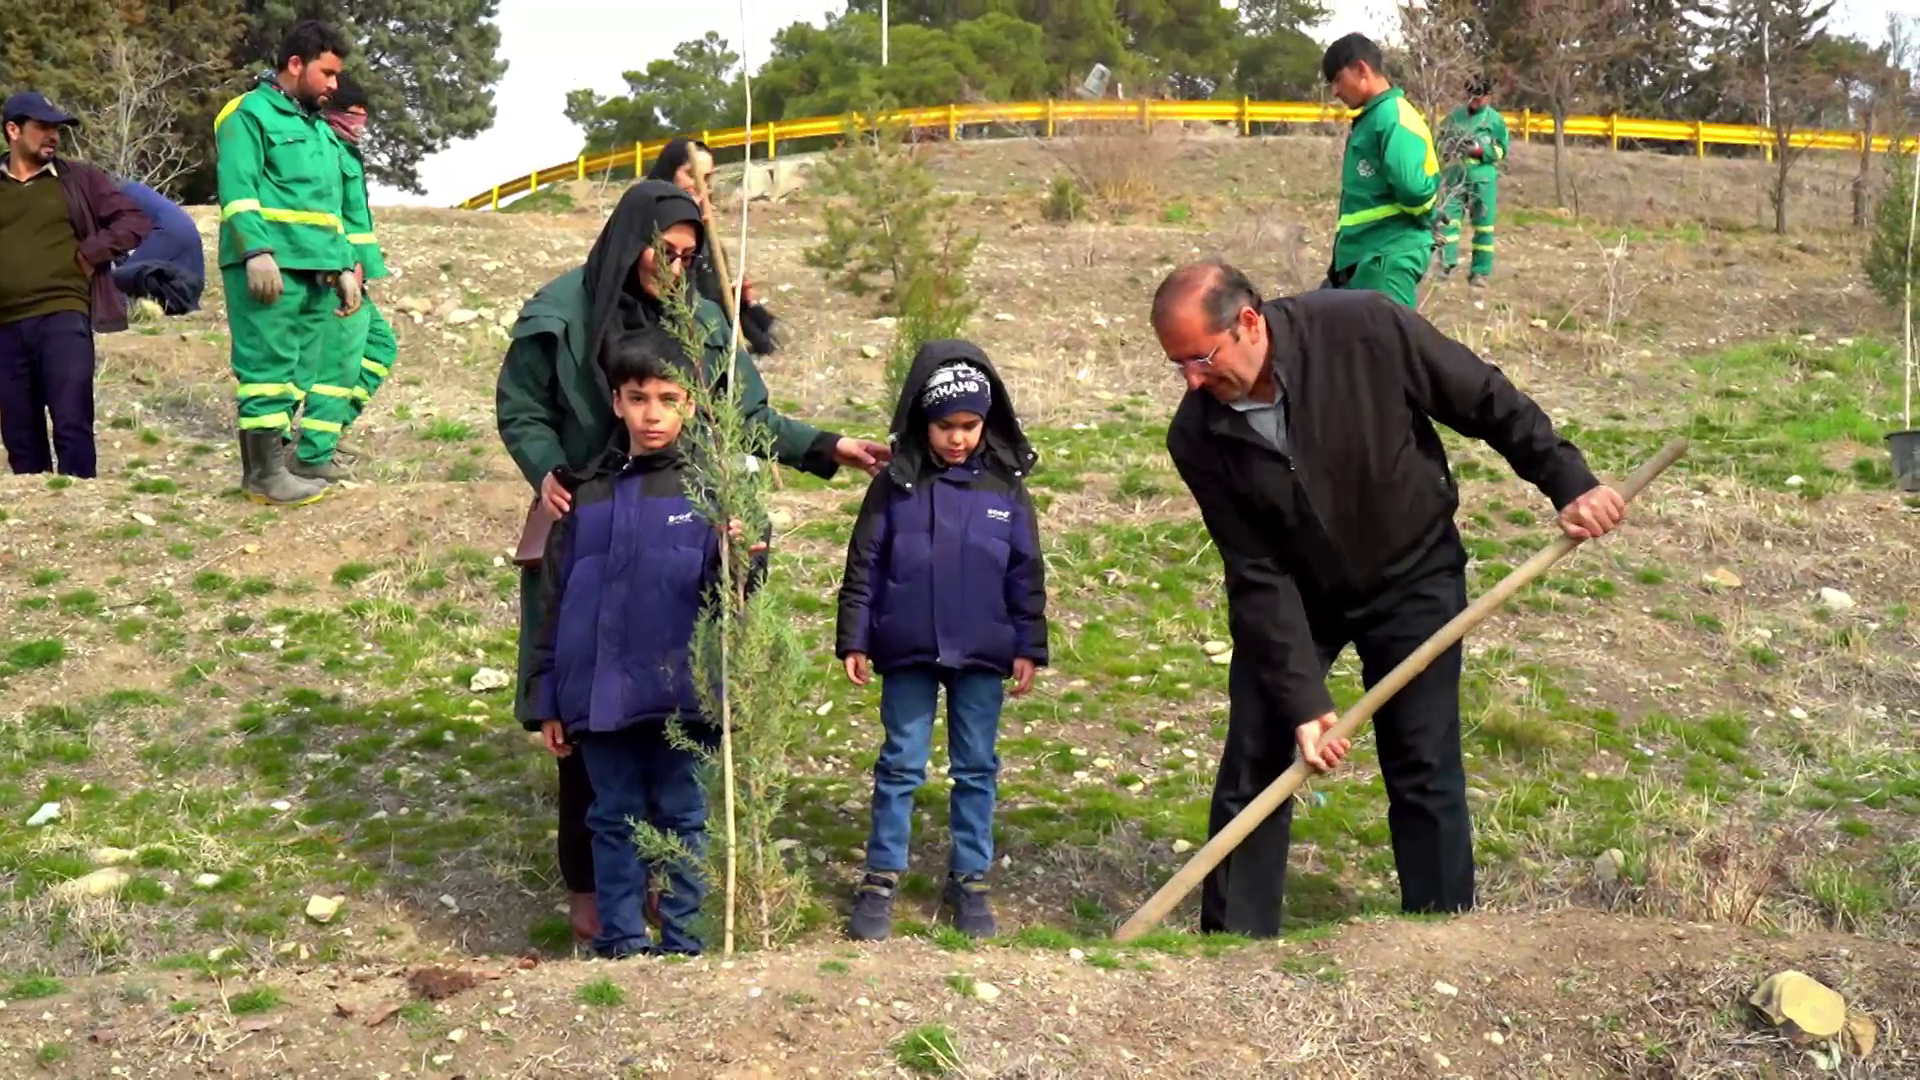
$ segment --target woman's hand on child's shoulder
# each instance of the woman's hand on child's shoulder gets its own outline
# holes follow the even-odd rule
[[[852,683],[858,686],[865,686],[869,684],[871,677],[868,655],[856,652],[847,654],[844,663],[847,676]]]
[[[1037,668],[1033,660],[1024,657],[1013,660],[1013,678],[1015,684],[1011,692],[1013,696],[1018,697],[1023,696],[1029,692],[1035,679]]]

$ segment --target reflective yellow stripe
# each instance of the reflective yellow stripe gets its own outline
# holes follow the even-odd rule
[[[264,416],[246,417],[240,417],[238,423],[239,428],[246,430],[253,430],[274,428],[283,429],[290,427],[290,419],[289,414],[283,412]]]
[[[302,418],[302,427],[308,430],[338,434],[343,432],[344,428],[342,423],[320,420],[307,416]]]
[[[284,383],[278,384],[255,384],[241,383],[236,388],[236,397],[288,396],[298,398],[303,395],[296,385]]]
[[[214,120],[213,127],[216,133],[227,118],[241,106],[244,95],[230,100],[219,112]]]
[[[347,399],[351,397],[351,389],[328,385],[317,384],[311,387],[310,393],[318,396],[342,399]]]
[[[376,243],[376,236],[373,232],[349,234],[346,237],[349,243],[356,245],[370,245]]]
[[[239,199],[226,204],[221,209],[220,214],[222,221],[227,220],[242,213],[261,211],[263,205],[256,199]]]
[[[361,387],[355,387],[353,393],[354,400],[364,403],[370,402],[372,396],[371,392]]]
[[[344,228],[337,216],[329,213],[291,210],[267,207],[261,207],[259,211],[266,220],[284,223],[306,225],[332,229],[337,232],[344,233]]]
[[[361,365],[364,369],[374,374],[384,378],[390,375],[390,369],[386,366],[379,363],[371,359],[363,358]]]
[[[1495,247],[1491,244],[1482,244],[1476,243],[1472,245],[1472,250],[1476,251],[1493,252]]]
[[[1435,200],[1430,198],[1426,203],[1416,207],[1397,205],[1378,206],[1340,216],[1337,220],[1337,228],[1343,228],[1365,224],[1385,219],[1396,214],[1403,214],[1417,216],[1427,213],[1433,207]]]

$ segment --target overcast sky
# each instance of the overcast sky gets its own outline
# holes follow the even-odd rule
[[[845,6],[840,0],[744,0],[747,33],[742,33],[741,0],[644,0],[500,0],[501,53],[510,65],[495,95],[498,116],[491,130],[426,159],[421,170],[426,196],[376,190],[374,202],[449,205],[512,176],[566,161],[579,151],[583,135],[562,116],[566,92],[586,85],[605,95],[624,90],[623,71],[643,69],[652,60],[669,55],[676,44],[714,30],[744,54],[750,70],[765,61],[775,32],[797,20],[819,22]],[[1878,38],[1890,12],[1920,16],[1920,0],[1837,0],[1834,21],[1842,32]],[[1331,0],[1332,19],[1314,33],[1322,42],[1351,31],[1376,32],[1393,9],[1392,0]]]

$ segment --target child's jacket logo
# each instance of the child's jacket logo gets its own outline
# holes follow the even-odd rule
[[[990,520],[1001,521],[1011,521],[1011,511],[1002,509],[990,509],[987,510],[987,514]]]
[[[690,524],[694,522],[696,516],[694,512],[689,511],[681,514],[672,514],[668,516],[667,521],[668,525]]]

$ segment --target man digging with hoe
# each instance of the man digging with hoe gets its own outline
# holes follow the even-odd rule
[[[1562,532],[1575,541],[1605,535],[1625,516],[1623,495],[1595,479],[1577,448],[1557,434],[1545,413],[1494,368],[1410,309],[1375,291],[1318,290],[1265,303],[1242,273],[1222,263],[1178,268],[1157,289],[1151,316],[1160,343],[1189,388],[1169,427],[1167,447],[1223,560],[1233,651],[1229,674],[1230,716],[1210,814],[1209,834],[1218,833],[1300,756],[1317,771],[1337,767],[1352,747],[1347,737],[1321,738],[1337,721],[1324,676],[1347,643],[1355,644],[1370,689],[1466,608],[1466,554],[1453,520],[1459,496],[1434,423],[1487,443],[1554,503]],[[1408,913],[1465,911],[1474,904],[1474,870],[1460,727],[1461,651],[1457,640],[1378,709],[1376,738],[1403,907]],[[1260,937],[1279,934],[1292,803],[1289,798],[1206,878],[1200,928]]]

